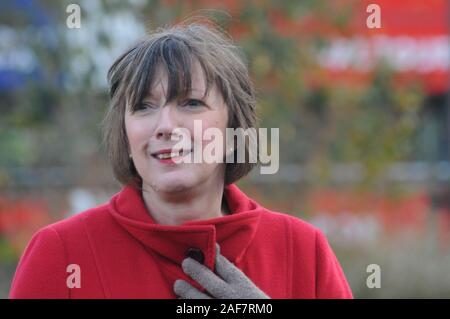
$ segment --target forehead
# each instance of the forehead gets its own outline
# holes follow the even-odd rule
[[[203,69],[198,61],[194,60],[191,64],[190,68],[184,70],[183,72],[186,72],[186,77],[185,82],[189,82],[190,77],[190,83],[183,83],[183,78],[174,79],[179,83],[170,83],[170,74],[168,70],[160,63],[156,68],[155,73],[153,80],[150,84],[148,89],[147,96],[155,96],[160,97],[161,95],[166,96],[170,90],[169,86],[172,85],[177,84],[178,90],[177,95],[183,95],[181,91],[188,91],[185,93],[197,93],[203,95],[207,94],[207,88],[209,91],[209,86],[205,77]]]
[[[127,97],[128,103],[132,109],[136,109],[144,99],[150,96],[160,95],[159,100],[163,94],[166,102],[182,99],[198,91],[201,98],[207,98],[210,90],[215,85],[219,78],[216,68],[207,58],[208,54],[204,52],[204,48],[201,50],[194,49],[185,42],[175,37],[163,37],[154,41],[144,42],[139,46],[133,56],[136,61],[130,68],[130,82],[126,83],[127,88],[125,93]],[[218,95],[222,95],[221,89]]]

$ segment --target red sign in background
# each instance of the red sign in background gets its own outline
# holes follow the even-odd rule
[[[398,83],[418,82],[428,94],[447,92],[450,81],[450,41],[449,35],[450,23],[449,19],[450,1],[446,0],[411,0],[407,1],[397,0],[359,1],[341,0],[329,2],[329,14],[325,16],[315,14],[297,19],[290,19],[280,12],[275,11],[271,13],[271,19],[274,26],[281,34],[294,37],[298,35],[313,34],[318,34],[327,39],[328,44],[318,57],[319,63],[327,72],[326,80],[335,82],[337,81],[357,85],[369,81],[377,64],[382,61],[388,64],[396,74],[396,79]],[[372,4],[376,4],[379,8],[381,24],[379,28],[369,28],[367,22],[368,18],[372,22],[371,16],[375,12],[367,9]],[[330,20],[339,15],[343,16],[348,22],[339,27]]]

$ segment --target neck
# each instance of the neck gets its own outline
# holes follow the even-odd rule
[[[180,225],[186,222],[197,220],[209,219],[223,216],[230,213],[224,197],[224,187],[223,182],[219,183],[205,183],[201,185],[174,193],[165,193],[160,191],[156,191],[150,187],[145,187],[144,183],[142,193],[145,204],[152,217],[157,224],[166,225]]]

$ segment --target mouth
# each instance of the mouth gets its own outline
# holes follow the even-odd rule
[[[184,149],[177,150],[165,149],[167,150],[162,150],[151,154],[152,157],[161,161],[167,160],[171,160],[177,158],[183,157],[189,154],[193,150],[182,150]]]

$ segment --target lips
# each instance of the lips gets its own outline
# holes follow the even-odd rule
[[[168,149],[162,149],[164,150],[160,150],[151,154],[151,156],[157,159],[162,160],[170,159],[172,158],[185,156],[191,152],[191,150],[186,150],[182,149],[178,150]]]

